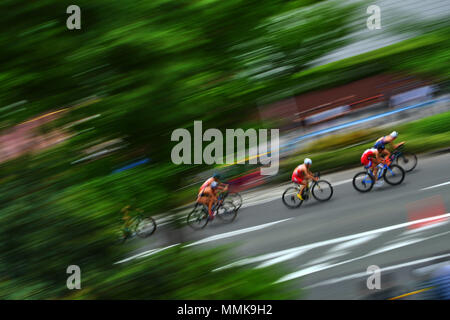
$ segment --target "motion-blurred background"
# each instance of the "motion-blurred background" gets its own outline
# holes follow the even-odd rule
[[[408,143],[409,150],[418,153],[450,146],[450,117],[448,100],[450,67],[450,3],[444,0],[408,1],[220,0],[76,1],[81,10],[81,30],[68,30],[66,26],[68,1],[42,0],[38,1],[4,0],[0,2],[0,131],[0,298],[7,299],[297,299],[302,289],[285,283],[271,285],[282,274],[278,267],[252,270],[241,267],[213,274],[209,271],[228,262],[226,248],[208,250],[174,247],[130,264],[113,264],[141,245],[138,241],[125,246],[113,245],[120,225],[120,209],[134,200],[149,214],[163,218],[194,202],[199,186],[214,172],[219,172],[238,191],[242,192],[289,180],[292,170],[307,155],[314,159],[314,170],[329,172],[358,166],[361,153],[377,138],[395,128]],[[258,165],[238,164],[230,166],[176,165],[171,162],[171,133],[178,128],[193,130],[194,120],[203,120],[203,128],[280,128],[280,173],[274,177],[261,177]],[[185,228],[176,219],[152,237],[166,237],[169,244],[185,241]],[[66,286],[68,265],[79,265],[82,271],[82,289],[70,291]],[[368,5],[381,7],[381,30],[369,30],[366,25]]]

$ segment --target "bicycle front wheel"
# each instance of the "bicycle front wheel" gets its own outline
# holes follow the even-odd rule
[[[209,216],[207,212],[202,205],[196,205],[192,211],[189,214],[187,218],[187,224],[192,228],[197,230],[202,229],[206,226],[209,220],[208,221],[208,216]]]
[[[237,215],[237,211],[236,207],[232,201],[225,201],[217,210],[217,216],[223,221],[229,223],[235,220],[235,219]]]
[[[417,157],[415,154],[411,153],[403,153],[396,159],[396,163],[403,168],[405,172],[409,172],[413,170],[416,167],[417,163]]]
[[[370,191],[373,187],[374,183],[374,181],[373,177],[366,172],[360,172],[355,175],[353,179],[353,185],[356,190],[363,193],[366,192]]]
[[[236,208],[236,210],[239,210],[242,205],[242,198],[240,194],[238,193],[229,193],[227,199],[227,200],[231,200],[234,205]]]
[[[332,197],[333,193],[333,189],[331,185],[328,181],[322,180],[318,180],[314,185],[312,189],[312,193],[315,199],[322,202],[327,201]]]
[[[391,165],[390,168],[386,169],[383,175],[386,182],[391,185],[397,185],[403,182],[405,175],[405,173],[401,166],[395,165]]]
[[[146,216],[141,218],[140,218],[136,227],[136,233],[139,237],[144,238],[151,236],[156,230],[157,225],[156,224],[155,220],[151,217],[150,216]]]
[[[299,189],[295,187],[288,187],[284,192],[282,196],[282,200],[285,205],[289,208],[293,209],[294,208],[298,208],[303,202],[303,200],[299,199],[297,195],[299,193]]]

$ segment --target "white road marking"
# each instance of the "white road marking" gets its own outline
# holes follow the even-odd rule
[[[240,266],[257,262],[259,262],[270,259],[290,253],[291,252],[293,252],[297,249],[293,248],[295,249],[288,249],[281,251],[273,253],[266,254],[259,256],[251,258],[247,258],[240,260],[237,261],[222,267],[217,268],[211,271],[213,272],[221,270],[232,267]]]
[[[407,230],[402,234],[406,235],[411,234],[415,234],[426,230],[442,226],[449,223],[450,221],[449,219],[442,221],[433,223],[433,224],[426,225],[419,228],[418,228]]]
[[[371,252],[371,253],[344,261],[330,265],[325,266],[321,265],[320,264],[318,269],[314,269],[314,266],[303,269],[293,273],[287,275],[281,278],[277,281],[274,283],[278,283],[290,280],[306,275],[320,271],[338,266],[366,258],[370,256],[378,254],[378,253]],[[450,231],[435,235],[425,238],[421,239],[421,241],[427,240],[433,238],[444,235],[450,233]],[[416,243],[418,241],[414,241],[414,242],[408,244]],[[393,247],[393,248],[389,249],[392,250],[397,249]]]
[[[388,245],[372,251],[367,255],[373,255],[389,251],[406,246],[419,242],[423,241],[424,239],[425,238],[421,238],[417,239],[414,239]]]
[[[311,249],[306,248],[302,250],[297,250],[293,252],[289,253],[267,261],[257,266],[256,268],[262,268],[278,263],[288,260],[293,259],[297,257],[310,250]]]
[[[444,258],[450,257],[450,253],[447,254],[421,259],[400,264],[387,267],[381,268],[381,271],[384,272],[393,270],[410,266],[427,262]],[[307,286],[306,289],[309,289],[321,286],[333,284],[344,281],[349,280],[355,279],[363,277],[367,277],[367,272],[358,273],[338,278],[326,280],[313,285]]]
[[[281,223],[292,219],[293,218],[289,218],[287,219],[279,220],[277,221],[264,224],[256,226],[224,233],[212,236],[209,237],[184,246],[185,247],[187,247],[205,243],[221,239],[227,238],[238,235],[258,230],[269,227],[273,225]]]
[[[353,179],[348,179],[346,180],[345,180],[333,183],[329,182],[332,184],[332,187],[338,186],[343,184],[348,183],[353,181]]]
[[[448,185],[450,184],[450,181],[447,181],[447,182],[439,184],[424,188],[420,189],[422,192],[422,190],[426,190],[436,188],[441,186]]]
[[[342,243],[335,246],[330,249],[325,256],[321,257],[318,258],[307,263],[306,266],[317,264],[329,260],[345,255],[350,253],[350,251],[346,250],[352,247],[360,245],[364,243],[372,240],[382,234],[380,233],[372,235],[371,235],[364,237],[359,238]]]
[[[275,282],[276,283],[278,283],[301,277],[305,275],[321,271],[329,268],[332,266],[327,263],[323,264],[321,264],[309,267],[299,271],[289,274],[286,276]]]
[[[330,252],[334,252],[344,250],[361,244],[369,241],[379,236],[381,234],[379,233],[377,234],[373,234],[362,237],[349,241],[339,244],[334,247],[330,249]]]
[[[304,250],[310,250],[310,249],[342,242],[369,236],[378,235],[385,232],[394,230],[409,226],[418,223],[430,221],[439,218],[449,217],[450,213],[446,213],[448,214],[421,219],[386,227],[355,234],[318,242],[305,245],[267,254],[247,259],[240,260],[214,270],[225,269],[237,265],[241,265],[254,263],[256,261],[267,260],[271,258],[262,259],[263,257],[267,257],[272,253],[275,257],[279,257],[283,255],[293,255],[294,252],[302,252],[302,254]],[[252,260],[257,259],[259,260]]]
[[[323,256],[308,262],[308,263],[305,264],[305,266],[309,266],[318,264],[322,263],[326,261],[329,261],[335,258],[340,257],[349,253],[349,251],[341,251],[339,252],[331,253],[327,255]]]
[[[137,258],[141,258],[149,256],[157,253],[169,248],[170,248],[180,244],[178,242],[177,244],[171,245],[163,248],[159,248],[153,249],[140,253],[128,258],[122,260],[114,263],[115,264],[123,263],[124,262]]]

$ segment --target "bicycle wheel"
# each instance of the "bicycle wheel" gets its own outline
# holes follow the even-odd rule
[[[332,197],[333,193],[333,189],[331,185],[328,181],[322,180],[318,180],[313,186],[312,190],[312,194],[316,200],[323,202],[323,201],[327,201]]]
[[[144,238],[151,236],[156,230],[157,225],[155,221],[152,217],[148,216],[143,216],[142,218],[141,216],[137,222],[136,229],[136,233],[139,237]]]
[[[233,203],[232,201],[226,200],[217,210],[217,217],[223,221],[229,223],[235,220],[235,219],[237,215],[237,211],[236,207]]]
[[[240,194],[238,193],[229,193],[227,197],[227,200],[231,200],[236,208],[236,210],[239,210],[242,205],[242,198]]]
[[[282,200],[284,204],[288,207],[292,209],[294,208],[298,208],[303,202],[303,200],[299,199],[297,195],[299,191],[299,188],[295,187],[288,187],[284,192],[282,196]]]
[[[386,169],[383,175],[386,182],[391,185],[397,185],[403,182],[405,175],[405,171],[400,166],[396,165],[391,165],[390,168]]]
[[[207,224],[209,220],[208,219],[208,214],[207,212],[202,205],[195,205],[194,209],[190,212],[187,218],[187,224],[194,229],[198,230],[204,228]]]
[[[366,172],[359,172],[354,176],[353,181],[353,185],[356,190],[360,192],[366,192],[370,191],[373,187],[374,183],[374,181],[373,177]]]
[[[402,153],[396,160],[397,165],[401,166],[404,170],[405,172],[409,172],[413,170],[416,167],[417,163],[417,157],[415,154],[411,153]]]
[[[128,237],[123,231],[119,231],[118,233],[117,231],[116,240],[114,242],[115,245],[121,245],[125,243],[128,238]]]

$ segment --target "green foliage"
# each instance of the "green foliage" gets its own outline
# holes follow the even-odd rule
[[[449,67],[447,62],[449,53],[450,41],[448,35],[450,29],[448,25],[423,35],[384,47],[373,51],[312,68],[296,73],[292,77],[302,84],[297,87],[296,93],[298,94],[312,90],[316,90],[340,85],[369,76],[385,72],[399,72],[432,78],[438,81],[449,81]]]
[[[293,291],[286,283],[274,284],[283,274],[279,268],[272,267],[263,269],[254,270],[242,267],[227,269],[214,272],[211,271],[226,264],[230,260],[223,247],[210,250],[200,250],[192,248],[182,248],[178,247],[170,248],[149,257],[135,260],[117,265],[114,270],[114,274],[111,274],[86,293],[83,298],[94,299],[159,299],[229,299],[233,300],[252,299],[292,299],[299,296],[299,290]]]
[[[114,246],[120,208],[134,198],[148,214],[160,213],[182,202],[182,197],[173,193],[186,177],[204,170],[206,166],[174,166],[170,159],[170,135],[175,128],[191,128],[194,120],[203,120],[204,127],[231,128],[242,126],[257,113],[258,105],[292,94],[386,70],[406,70],[448,76],[448,67],[441,64],[448,51],[448,38],[444,32],[431,34],[392,51],[376,52],[370,60],[367,56],[311,71],[305,71],[310,62],[345,44],[343,40],[350,32],[349,13],[359,7],[335,1],[319,1],[307,0],[266,2],[254,0],[169,1],[165,0],[140,1],[127,3],[105,0],[79,0],[76,4],[82,8],[82,30],[70,31],[66,29],[66,8],[73,2],[46,0],[2,0],[0,9],[4,14],[0,23],[0,98],[3,106],[0,110],[1,126],[7,127],[60,107],[71,105],[90,97],[96,97],[96,103],[71,108],[64,117],[46,128],[41,128],[44,132],[90,116],[100,115],[89,122],[73,126],[74,137],[57,147],[36,155],[30,154],[0,165],[0,297],[8,299],[45,299],[78,298],[116,299],[145,298],[196,299],[219,298],[227,299],[292,298],[282,285],[269,285],[280,276],[274,268],[255,271],[236,269],[211,274],[209,270],[226,263],[227,258],[218,251],[202,253],[195,250],[175,248],[146,259],[121,265],[112,264],[125,256],[125,248]],[[359,161],[360,147],[351,147],[344,152],[311,150],[318,169],[331,169]],[[86,148],[115,138],[125,139],[127,147],[115,154],[79,164],[72,164],[84,156]],[[73,264],[80,265],[86,287],[73,295],[66,288],[66,267]],[[152,160],[150,164],[115,174],[110,172],[125,162],[146,156]],[[359,138],[355,136],[320,142],[322,147],[342,146]],[[297,158],[285,161],[281,176],[291,171]],[[434,145],[446,143],[446,135],[432,135]],[[446,122],[440,122],[435,126],[444,127]],[[26,103],[15,106],[19,100]]]
[[[425,134],[425,139],[429,137],[429,135],[435,135],[448,133],[450,130],[450,112],[446,112],[446,113],[434,115],[426,118],[409,123],[406,125],[402,125],[399,129],[405,130],[408,134],[420,136]]]
[[[376,138],[381,137],[382,131],[378,129],[372,129],[370,130],[359,130],[346,133],[333,135],[332,137],[328,136],[326,137],[320,138],[310,144],[304,151],[310,153],[321,152],[329,150],[334,150],[349,146],[355,144],[361,144],[362,141],[376,140]]]

